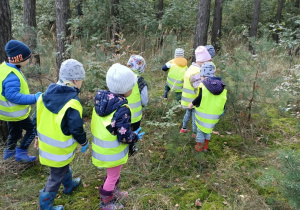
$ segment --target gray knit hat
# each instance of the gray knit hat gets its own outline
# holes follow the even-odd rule
[[[135,75],[132,70],[125,66],[118,63],[116,63],[111,66],[107,72],[106,78],[106,82],[110,92],[117,94],[124,94],[131,90],[133,88],[137,81],[137,77]]]
[[[205,63],[201,66],[200,75],[202,77],[214,77],[215,75],[214,76],[215,72],[215,67],[213,63],[211,62],[207,62]]]
[[[74,59],[68,59],[62,63],[60,69],[59,78],[63,80],[76,80],[74,81],[84,80],[85,78],[85,71],[83,67],[82,63],[81,63]]]
[[[206,45],[205,47],[211,56],[212,59],[215,55],[215,50],[213,46],[211,45]]]
[[[175,55],[174,56],[175,58],[180,57],[184,57],[184,50],[181,48],[177,48],[175,51]]]

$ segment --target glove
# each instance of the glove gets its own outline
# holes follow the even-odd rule
[[[36,101],[37,101],[39,97],[42,93],[43,92],[39,92],[35,94]]]
[[[85,153],[89,145],[89,142],[86,142],[88,143],[84,146],[82,146],[81,151],[83,153]]]
[[[136,133],[138,137],[138,139],[142,139],[142,137],[145,133],[146,132],[138,133],[140,132],[142,128],[140,127],[135,131],[133,132]]]

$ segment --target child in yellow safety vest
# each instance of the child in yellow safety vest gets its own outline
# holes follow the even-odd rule
[[[61,184],[64,186],[63,193],[66,194],[70,194],[75,188],[79,186],[81,182],[80,178],[72,179],[72,171],[69,165],[74,158],[76,148],[79,142],[81,146],[81,152],[84,153],[89,145],[83,126],[82,113],[83,108],[78,97],[82,83],[85,78],[85,71],[82,64],[76,60],[72,59],[68,59],[61,64],[58,82],[50,84],[47,90],[39,98],[37,102],[36,121],[37,132],[38,138],[36,138],[35,146],[39,151],[39,159],[41,164],[50,167],[50,175],[44,188],[40,191],[39,200],[40,209],[63,209],[62,205],[53,207],[54,200]]]
[[[195,106],[195,119],[197,127],[197,135],[196,140],[197,144],[195,146],[196,151],[200,152],[209,150],[208,149],[209,142],[211,138],[210,132],[211,133],[214,127],[219,120],[220,116],[223,114],[225,105],[227,98],[227,90],[223,88],[225,88],[225,83],[218,77],[214,76],[215,72],[215,68],[212,62],[207,62],[202,65],[200,74],[202,82],[198,88],[198,96],[189,104],[188,108],[191,109]]]
[[[167,99],[168,95],[168,93],[171,89],[175,93],[177,101],[180,101],[181,99],[182,92],[184,80],[184,74],[187,68],[187,61],[184,57],[184,50],[178,47],[175,51],[175,58],[166,63],[162,68],[163,71],[168,71],[167,82],[165,86],[165,92],[163,96],[164,99]]]
[[[193,101],[197,96],[197,89],[200,83],[201,83],[200,76],[200,67],[201,67],[203,63],[211,61],[211,56],[207,50],[204,46],[200,46],[195,50],[195,54],[196,62],[193,62],[192,64],[185,73],[184,78],[184,82],[182,95],[181,104],[184,109],[186,109],[186,113],[183,119],[183,125],[181,129],[180,128],[180,133],[186,133],[190,130],[187,129],[188,123],[191,117],[192,117],[192,122],[193,132],[192,137],[196,139],[197,127],[195,121],[195,109],[188,109],[188,107],[189,103]]]
[[[99,193],[101,198],[100,209],[110,210],[123,208],[123,205],[116,202],[117,201],[128,197],[128,193],[124,191],[120,191],[118,188],[120,173],[123,164],[127,163],[128,157],[128,145],[137,142],[146,132],[140,133],[141,127],[132,133],[131,126],[131,120],[132,114],[128,105],[126,98],[130,96],[137,81],[137,78],[131,70],[127,67],[117,63],[112,65],[109,69],[106,76],[106,81],[109,91],[105,90],[100,90],[96,93],[95,100],[95,107],[93,110],[91,125],[91,129],[93,137],[92,154],[92,161],[94,165],[100,168],[106,168],[107,172],[107,175],[104,179],[104,184],[99,187]]]

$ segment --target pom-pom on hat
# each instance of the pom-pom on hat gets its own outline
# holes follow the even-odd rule
[[[175,58],[180,57],[184,57],[184,50],[181,48],[177,48],[175,51],[175,55],[174,56]]]
[[[146,65],[146,63],[143,57],[139,55],[132,55],[129,59],[127,63],[127,66],[133,70],[133,72],[140,75],[141,74],[144,72]]]
[[[212,57],[211,56],[207,50],[204,46],[198,46],[196,50],[195,51],[196,62],[205,62],[211,60]]]
[[[31,57],[31,51],[29,47],[27,45],[20,41],[16,40],[10,40],[5,46],[5,50],[7,54],[8,58],[8,61],[11,63],[20,63],[25,61]]]
[[[215,73],[215,67],[212,62],[208,62],[204,63],[201,67],[200,74],[201,77],[214,77]]]
[[[107,72],[106,77],[106,82],[110,92],[117,94],[124,94],[131,90],[133,88],[137,81],[137,77],[135,75],[132,71],[132,70],[125,66],[118,63],[116,63],[111,66]]]
[[[78,61],[74,59],[67,59],[69,60],[65,60],[61,65],[59,74],[59,78],[63,80],[69,80],[69,81],[73,80],[77,81],[84,80],[85,78],[85,71],[82,64]]]
[[[212,59],[215,55],[215,50],[213,46],[211,45],[206,45],[205,47],[211,56]]]

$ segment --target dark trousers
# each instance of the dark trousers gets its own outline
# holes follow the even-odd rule
[[[132,131],[136,131],[140,126],[141,122],[141,120],[137,122],[131,124],[131,127]]]
[[[70,169],[68,163],[68,165],[61,167],[57,168],[53,167],[50,168],[50,175],[46,183],[44,190],[44,192],[58,192],[58,191],[63,180],[65,176]]]
[[[20,145],[20,149],[24,149],[24,150],[28,149],[28,148],[35,136],[34,127],[32,121],[29,116],[25,119],[20,121],[12,122],[7,122],[9,133],[7,141],[7,149],[9,150],[13,150],[16,148],[18,140],[19,140],[21,137],[22,139]],[[24,130],[27,132],[26,133],[23,138],[22,138],[22,130]]]
[[[166,99],[169,92],[171,89],[168,85],[167,83],[165,86],[165,92],[164,96]],[[180,102],[182,94],[182,92],[175,92],[176,100]]]

